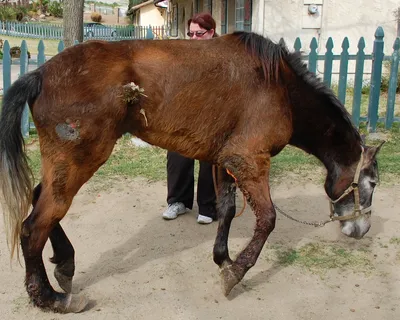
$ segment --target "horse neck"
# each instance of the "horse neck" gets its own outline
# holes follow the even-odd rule
[[[361,152],[361,138],[349,119],[335,103],[339,103],[326,94],[316,92],[312,93],[313,88],[303,88],[300,90],[289,90],[289,95],[291,96],[293,121],[293,132],[290,144],[294,145],[315,156],[324,164],[328,171],[328,175],[334,179],[337,173],[352,167],[359,161]]]

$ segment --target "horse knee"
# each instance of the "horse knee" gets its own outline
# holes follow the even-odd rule
[[[256,227],[255,229],[262,234],[266,234],[267,236],[274,230],[276,223],[276,215],[274,210],[270,210],[267,214],[262,214],[257,217]]]

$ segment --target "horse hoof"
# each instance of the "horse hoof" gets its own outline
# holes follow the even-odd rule
[[[78,313],[84,310],[87,305],[88,305],[89,301],[89,300],[86,296],[82,295],[76,295],[68,294],[65,299],[56,302],[54,306],[55,310],[61,313]]]
[[[71,277],[67,276],[59,271],[57,267],[54,271],[54,275],[60,287],[67,293],[71,293],[72,289],[72,281],[73,277]]]
[[[233,268],[232,264],[227,264],[221,268],[220,273],[222,285],[222,290],[225,296],[228,296],[234,286],[240,282],[240,280],[236,275],[233,269]]]

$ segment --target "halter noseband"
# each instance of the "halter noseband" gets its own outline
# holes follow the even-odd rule
[[[364,158],[364,147],[360,147],[362,148],[361,156],[359,161],[353,181],[350,186],[346,189],[340,197],[335,200],[330,199],[330,217],[331,221],[339,221],[352,220],[357,218],[365,214],[370,212],[372,206],[366,207],[368,208],[361,209],[360,204],[360,198],[358,184],[359,186],[359,179],[362,166]],[[351,215],[339,216],[335,216],[334,205],[336,203],[351,193],[354,192],[354,207],[353,214]]]

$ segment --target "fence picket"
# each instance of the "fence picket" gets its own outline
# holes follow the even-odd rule
[[[356,56],[355,77],[353,96],[352,107],[352,120],[354,124],[358,127],[359,126],[360,118],[361,101],[363,80],[364,68],[365,55],[364,50],[365,46],[365,42],[363,37],[361,37],[358,43],[358,51]]]
[[[309,61],[308,68],[311,72],[316,73],[317,65],[317,59],[318,55],[317,51],[318,45],[317,41],[315,37],[313,37],[311,42],[310,44],[310,48],[311,50],[309,54],[308,61]]]
[[[342,43],[342,52],[340,56],[340,67],[339,76],[338,93],[338,97],[340,101],[344,104],[345,104],[346,93],[347,83],[348,67],[349,55],[348,51],[349,47],[349,42],[347,37],[345,37]]]
[[[397,86],[398,82],[399,60],[400,38],[397,38],[394,43],[393,48],[394,50],[391,59],[391,68],[390,73],[387,104],[386,112],[385,127],[387,129],[391,128],[393,122],[394,114],[394,107],[395,103]]]
[[[23,40],[20,47],[21,48],[20,59],[20,77],[27,73],[28,71],[28,50],[26,40]],[[21,124],[21,128],[23,137],[28,137],[29,135],[29,108],[27,103],[26,102],[22,116]]]
[[[368,130],[375,133],[378,120],[378,109],[379,105],[380,91],[382,75],[382,64],[384,56],[383,50],[384,46],[384,42],[383,40],[384,36],[384,32],[382,28],[378,27],[375,33],[375,40],[374,42],[372,70],[370,87],[370,91],[368,113]]]

